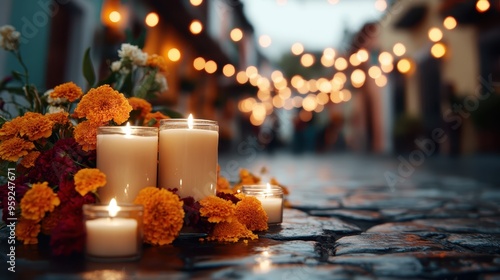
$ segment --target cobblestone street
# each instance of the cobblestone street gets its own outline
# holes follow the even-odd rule
[[[278,154],[274,156],[262,155],[238,158],[222,157],[220,161],[222,172],[236,180],[239,168],[245,168],[258,174],[264,166],[269,172],[261,177],[264,182],[272,176],[289,188],[291,208],[285,209],[283,223],[260,234],[259,240],[226,244],[211,242],[200,242],[192,238],[179,238],[171,245],[159,247],[146,246],[141,261],[128,263],[96,263],[79,259],[52,259],[43,245],[36,247],[18,246],[17,252],[16,278],[21,279],[207,279],[445,279],[500,279],[500,185],[498,181],[499,159],[493,157],[448,159],[444,158],[430,158],[415,168],[411,175],[398,171],[401,162],[395,159],[346,155],[295,156]],[[388,172],[401,177],[392,187],[386,179]],[[3,231],[2,246],[6,246],[6,237]]]

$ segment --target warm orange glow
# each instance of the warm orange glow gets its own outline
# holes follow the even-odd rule
[[[328,58],[327,56],[323,55],[320,60],[321,64],[325,67],[332,67],[334,64],[335,60],[332,58]]]
[[[259,38],[259,45],[264,48],[266,48],[270,46],[272,42],[270,36],[266,35],[261,35]]]
[[[381,54],[380,52],[379,58],[378,58],[381,65],[389,65],[393,63],[393,58],[391,54],[387,52],[382,52]]]
[[[291,48],[292,53],[295,55],[299,55],[303,53],[304,52],[304,48],[302,44],[300,43],[294,43]]]
[[[374,66],[370,67],[368,71],[368,75],[373,79],[375,79],[381,76],[382,72],[380,68],[377,66]]]
[[[147,26],[151,27],[155,27],[159,22],[159,17],[157,13],[153,12],[152,12],[146,15],[145,22]]]
[[[335,84],[342,85],[347,81],[347,76],[342,72],[338,72],[334,75],[333,80],[333,81]]]
[[[316,95],[312,94],[309,94],[303,99],[302,104],[303,109],[307,111],[314,111],[317,106]]]
[[[382,66],[380,67],[382,71],[382,72],[387,73],[389,73],[393,71],[394,67],[394,66],[391,62],[391,64],[380,65]]]
[[[303,97],[301,96],[296,96],[292,98],[292,102],[294,107],[297,108],[303,107],[302,106]]]
[[[230,64],[226,64],[223,68],[223,73],[226,77],[230,77],[234,75],[235,73],[235,68],[234,66]]]
[[[197,34],[201,33],[202,29],[203,31],[203,26],[201,22],[198,20],[193,20],[191,23],[189,28],[191,33],[196,35]]]
[[[300,61],[301,61],[301,64],[305,67],[309,67],[313,65],[315,60],[313,55],[309,54],[303,54]]]
[[[383,75],[381,75],[381,76],[375,79],[375,82],[378,87],[384,87],[387,83],[387,77]]]
[[[118,23],[121,19],[122,18],[121,14],[117,11],[113,11],[109,13],[108,17],[110,21],[114,23]]]
[[[349,61],[352,66],[358,66],[362,63],[361,62],[358,58],[357,53],[352,54],[349,58]]]
[[[351,82],[354,87],[358,88],[362,87],[365,82],[366,79],[366,75],[363,70],[359,69],[357,69],[353,71],[351,75]]]
[[[191,5],[196,6],[198,6],[202,4],[203,0],[190,0]]]
[[[476,3],[476,9],[477,11],[482,13],[487,11],[490,7],[491,6],[488,0],[478,0]]]
[[[301,77],[302,76],[296,75],[291,78],[291,85],[296,88],[298,89],[299,88],[303,86],[305,82],[304,83],[304,79]]]
[[[365,49],[360,49],[356,54],[358,60],[362,63],[368,61],[369,57],[369,54],[367,50]]]
[[[432,56],[436,58],[440,58],[444,56],[446,53],[446,46],[442,43],[435,43],[431,48],[431,52]]]
[[[210,60],[206,62],[205,67],[205,71],[210,74],[212,74],[216,72],[217,70],[217,65],[215,61],[211,60]]]
[[[237,73],[236,78],[237,82],[241,84],[244,84],[248,82],[248,80],[249,80],[247,75],[246,75],[245,71],[241,71]]]
[[[277,70],[276,70],[271,73],[271,80],[272,78],[273,82],[277,82],[283,80],[281,79],[285,79],[283,77],[283,73],[281,71]]]
[[[397,63],[397,67],[398,71],[404,74],[409,73],[412,67],[412,63],[407,59],[406,58],[402,59]]]
[[[334,49],[332,48],[327,48],[323,50],[323,56],[328,59],[332,59],[332,61],[335,57],[336,53]]]
[[[193,62],[193,66],[196,70],[200,71],[200,70],[204,69],[205,65],[205,59],[201,57],[197,57]]]
[[[429,29],[428,34],[429,39],[434,42],[438,42],[439,41],[443,38],[443,34],[441,30],[439,28],[435,27]]]
[[[375,4],[375,8],[379,11],[385,11],[387,8],[387,2],[384,0],[376,0],[374,6]]]
[[[277,108],[281,108],[283,107],[285,102],[284,103],[284,99],[282,99],[280,95],[275,95],[272,99],[272,105]]]
[[[299,119],[304,122],[309,122],[312,118],[313,116],[312,112],[307,111],[303,110],[302,109],[299,113]]]
[[[450,30],[454,29],[457,25],[457,22],[455,18],[451,16],[449,16],[445,18],[443,22],[443,26],[447,29]]]
[[[235,28],[231,30],[230,35],[231,40],[235,41],[233,42],[237,42],[239,41],[243,38],[243,34],[242,30],[238,28]]]
[[[319,105],[323,105],[327,104],[330,99],[328,93],[324,92],[321,92],[316,95],[316,101],[318,104]]]
[[[346,102],[350,100],[352,96],[351,92],[347,89],[344,89],[339,92],[339,96],[342,101]]]
[[[179,61],[181,57],[181,55],[180,51],[176,48],[171,48],[168,52],[167,57],[173,62]]]
[[[254,66],[248,66],[246,69],[245,74],[246,72],[246,74],[250,79],[256,77],[258,74],[258,69]]]
[[[342,71],[348,68],[348,63],[346,59],[342,57],[340,57],[336,59],[335,63],[335,67],[338,71]]]
[[[401,43],[396,43],[393,47],[393,53],[397,56],[403,56],[406,52],[406,47]]]
[[[332,91],[330,95],[330,99],[332,102],[336,104],[342,102],[342,100],[340,96],[340,92],[338,91]]]

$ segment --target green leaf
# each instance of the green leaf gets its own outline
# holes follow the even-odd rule
[[[90,57],[90,48],[87,48],[84,55],[83,64],[83,74],[88,83],[90,87],[93,87],[95,83],[96,77],[92,61]]]
[[[17,71],[12,71],[12,76],[15,80],[23,82],[21,81],[23,81],[23,77],[24,75]]]
[[[147,73],[143,80],[143,81],[140,86],[135,93],[134,96],[145,99],[146,98],[149,91],[154,87],[155,83],[155,78],[157,71],[156,69]]]

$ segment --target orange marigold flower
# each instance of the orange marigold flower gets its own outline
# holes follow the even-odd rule
[[[262,231],[268,229],[268,218],[267,214],[264,210],[260,201],[255,197],[251,196],[247,196],[243,194],[238,194],[237,197],[241,199],[236,205],[236,216],[239,222],[246,226],[249,230],[254,231]]]
[[[246,169],[242,168],[239,173],[240,181],[239,183],[234,186],[233,191],[233,192],[237,192],[241,191],[242,186],[245,185],[252,185],[257,184],[261,181],[260,177],[256,176]]]
[[[218,164],[217,169],[217,186],[216,188],[218,192],[225,192],[232,193],[231,187],[229,181],[224,177],[220,175],[220,167]]]
[[[23,166],[27,168],[30,168],[35,166],[36,159],[38,158],[41,153],[38,151],[31,151],[33,152],[29,152],[26,156],[25,155],[22,159],[20,163]]]
[[[17,224],[15,230],[17,239],[24,242],[23,243],[24,245],[33,244],[38,244],[38,239],[37,237],[40,231],[41,226],[40,225],[37,221],[26,219],[21,218],[20,222],[18,223]]]
[[[21,200],[20,204],[21,208],[21,214],[24,218],[36,221],[40,221],[44,217],[46,212],[52,212],[56,206],[60,205],[60,201],[58,197],[49,186],[47,182],[42,183],[37,183],[33,184],[32,188],[26,192],[25,196]]]
[[[214,223],[225,222],[229,222],[233,219],[235,212],[235,206],[232,202],[218,197],[213,195],[206,197],[199,201],[201,206],[200,211],[200,216],[207,217],[209,222]]]
[[[74,138],[77,143],[82,146],[82,150],[87,151],[94,150],[96,149],[97,135],[97,129],[101,124],[90,122],[92,121],[85,121],[80,123],[75,127],[74,132]]]
[[[0,158],[7,161],[16,162],[20,158],[27,155],[29,151],[35,148],[35,145],[31,142],[18,137],[14,137],[3,141],[0,144]]]
[[[133,110],[139,111],[140,113],[140,117],[143,118],[149,113],[152,111],[152,105],[144,99],[135,97],[132,97],[128,99],[129,104],[132,106]]]
[[[283,185],[279,184],[279,183],[275,178],[271,178],[269,183],[272,185],[276,185],[282,188],[282,190],[284,195],[288,195],[289,193],[289,192],[288,188]]]
[[[21,121],[19,128],[19,135],[22,137],[26,136],[30,141],[34,141],[43,138],[47,138],[51,136],[54,122],[45,116],[38,113],[28,112],[23,116],[21,117]]]
[[[63,125],[69,123],[69,118],[68,120],[69,114],[68,112],[58,112],[56,113],[46,114],[45,116],[50,120],[54,122],[55,124],[59,124]]]
[[[99,87],[92,89],[85,95],[82,98],[75,110],[74,113],[77,118],[84,118],[95,123],[103,124],[112,120],[117,124],[121,124],[129,118],[129,114],[132,108],[124,95],[115,90],[108,85],[103,85]]]
[[[146,64],[148,66],[155,67],[159,69],[159,71],[164,73],[167,72],[167,64],[165,58],[156,54],[151,54],[153,55],[149,55]]]
[[[41,224],[41,231],[43,234],[50,235],[52,231],[56,226],[58,224],[61,217],[61,212],[60,207],[56,207],[54,211],[48,214],[42,219]]]
[[[178,196],[165,189],[159,189],[153,186],[144,188],[140,191],[134,202],[136,204],[142,204],[144,208],[143,218],[144,228],[144,241],[154,245],[164,245],[172,243],[178,235],[184,223],[184,218],[183,201],[180,200]]]
[[[0,129],[0,140],[5,140],[17,135],[19,132],[21,122],[22,124],[22,119],[20,116],[15,118],[8,122],[5,122],[1,128]]]
[[[222,222],[215,225],[211,235],[206,238],[210,241],[229,242],[237,242],[241,239],[245,238],[254,240],[255,239],[259,239],[257,235],[253,233],[237,220],[236,219],[231,222]]]
[[[80,98],[83,94],[82,89],[72,82],[68,82],[60,85],[56,86],[50,94],[51,99],[52,98],[64,98],[68,100],[70,102],[72,102]]]
[[[165,115],[162,113],[158,111],[157,112],[151,113],[146,114],[145,118],[144,119],[144,125],[149,125],[149,123],[153,120],[155,120],[154,127],[159,127],[159,124],[160,120],[165,119],[169,119],[170,117]]]
[[[94,192],[97,188],[102,187],[106,184],[106,175],[98,169],[94,168],[86,168],[78,170],[74,177],[75,185],[75,189],[81,196],[85,196],[89,192]]]

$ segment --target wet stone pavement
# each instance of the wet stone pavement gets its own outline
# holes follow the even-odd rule
[[[273,177],[291,190],[288,198],[291,208],[285,209],[283,223],[260,234],[258,240],[233,244],[201,243],[192,239],[178,239],[172,245],[160,247],[145,247],[141,261],[126,263],[95,263],[80,259],[51,259],[43,246],[27,248],[23,246],[17,248],[17,268],[15,276],[20,279],[284,279],[478,279],[500,279],[500,157],[438,158],[429,158],[421,165],[402,168],[401,162],[392,158],[370,157],[347,155],[294,156],[290,155],[252,155],[238,158],[222,157],[220,163],[223,174],[235,180],[239,168],[245,168],[257,174],[264,166],[269,173],[262,175],[263,182]],[[2,253],[6,247],[2,237]],[[0,278],[5,274],[3,269]]]

